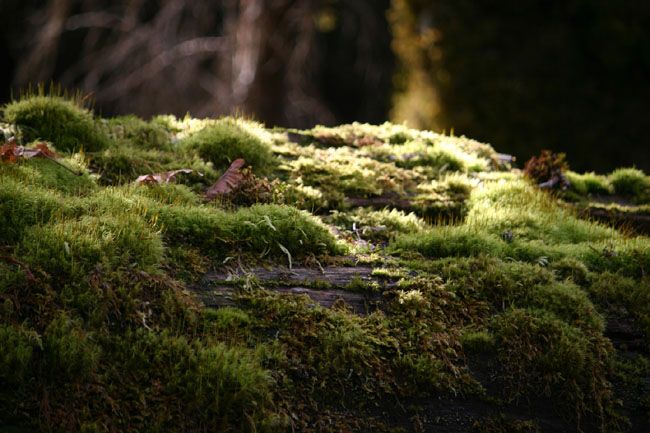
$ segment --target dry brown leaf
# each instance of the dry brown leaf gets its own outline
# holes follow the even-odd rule
[[[16,145],[15,140],[11,139],[0,148],[0,161],[8,163],[15,163],[19,158],[28,159],[35,157],[44,157],[52,159],[56,157],[56,155],[44,142],[38,143],[32,148],[28,148]]]
[[[240,158],[233,161],[226,171],[206,192],[206,197],[208,200],[212,200],[221,195],[227,194],[237,187],[243,179],[243,176],[239,170],[245,165],[245,160]]]
[[[168,183],[174,181],[177,174],[182,173],[190,174],[195,171],[192,169],[179,169],[170,171],[152,174],[143,175],[139,176],[136,180],[136,184],[159,184]]]

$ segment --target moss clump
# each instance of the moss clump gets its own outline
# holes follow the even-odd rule
[[[650,279],[646,276],[639,281],[616,273],[609,272],[605,272],[597,276],[588,288],[590,294],[596,303],[602,307],[608,315],[614,316],[621,311],[626,312],[622,319],[627,320],[632,319],[637,329],[641,330],[646,340],[650,345]]]
[[[612,350],[611,343],[603,337],[584,332],[559,319],[553,314],[539,310],[511,309],[496,317],[492,323],[492,330],[495,335],[498,357],[502,364],[506,395],[512,399],[526,398],[540,394],[547,396],[556,395],[555,403],[573,417],[579,419],[587,413],[593,414],[603,423],[605,415],[604,407],[612,397],[608,380],[608,367],[607,358]]]
[[[581,174],[570,171],[565,173],[570,185],[570,189],[578,194],[583,196],[591,194],[600,194],[607,195],[612,193],[612,187],[608,178],[605,176],[598,175],[592,172]]]
[[[625,196],[631,197],[640,202],[645,202],[650,199],[650,179],[640,170],[632,168],[624,168],[613,171],[610,175],[610,181],[615,193]]]
[[[45,96],[39,95],[29,97],[7,104],[3,109],[4,120],[19,127],[25,141],[44,140],[52,142],[56,148],[63,151],[74,152],[84,149],[85,151],[94,152],[102,149],[108,146],[110,139],[96,123],[91,112],[79,106],[73,101],[57,96]]]
[[[108,119],[106,123],[110,135],[113,139],[127,141],[130,145],[136,148],[145,149],[172,150],[171,137],[166,127],[158,121],[147,122],[135,116],[130,115],[128,116],[121,116]]]
[[[425,222],[413,213],[408,213],[394,209],[373,210],[366,208],[359,208],[351,212],[345,212],[333,211],[327,221],[335,225],[341,230],[347,231],[352,237],[356,236],[365,240],[386,242],[400,233],[417,233],[423,231],[426,226]]]
[[[15,164],[0,164],[0,179],[12,178],[17,180],[26,185],[30,185],[39,188],[45,188],[59,191],[67,195],[84,195],[96,190],[97,186],[94,180],[84,168],[70,164],[66,159],[60,164],[66,164],[69,169],[66,168],[49,159],[43,158],[33,158],[28,160],[23,160]],[[72,172],[76,170],[76,174]]]
[[[217,174],[210,163],[205,162],[199,158],[195,158],[188,156],[179,157],[178,153],[157,150],[136,148],[129,145],[116,145],[92,156],[89,166],[99,174],[99,183],[106,185],[120,185],[134,181],[139,175],[152,174],[172,170],[189,168],[196,171],[192,173],[180,175],[178,180],[187,182],[189,184],[202,184],[216,180]]]
[[[477,354],[490,352],[494,350],[495,343],[494,336],[485,331],[466,331],[461,336],[461,341],[464,351],[468,353],[475,353]]]
[[[290,260],[311,254],[338,253],[344,251],[326,227],[316,219],[305,212],[288,206],[272,205],[255,205],[248,208],[242,208],[233,213],[206,207],[170,206],[159,208],[158,219],[166,238],[174,244],[186,243],[200,248],[206,253],[220,257],[236,252],[257,254],[259,256],[286,257]]]
[[[44,361],[52,378],[57,381],[74,381],[87,378],[96,371],[99,366],[101,354],[101,349],[91,334],[82,329],[80,321],[74,320],[64,313],[62,313],[53,319],[44,331],[43,344]]]
[[[0,221],[0,244],[11,245],[20,240],[24,231],[29,227],[46,222],[58,211],[64,207],[64,198],[57,193],[36,187],[31,187],[10,178],[0,177]]]
[[[156,266],[162,259],[163,248],[160,236],[156,233],[138,216],[124,214],[117,216],[105,216],[101,217],[85,216],[77,220],[64,220],[28,229],[19,247],[21,254],[27,262],[47,272],[51,275],[65,279],[72,278],[86,279],[90,271],[98,267],[108,270],[137,267],[146,270]]]
[[[269,146],[258,137],[248,132],[231,119],[220,119],[191,134],[183,140],[181,146],[189,150],[196,151],[204,160],[212,162],[216,166],[222,168],[228,167],[231,162],[242,157],[248,165],[252,166],[256,173],[264,173],[269,171],[274,164],[274,159]]]
[[[23,326],[16,326],[5,324],[0,324],[0,383],[5,382],[14,384],[19,383],[29,374],[32,366],[32,359],[35,353],[42,344],[39,334],[30,331]]]

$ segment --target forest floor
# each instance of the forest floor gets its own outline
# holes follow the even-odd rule
[[[650,432],[650,177],[631,167],[603,175],[562,171],[563,188],[545,189],[514,166],[512,159],[477,141],[394,125],[355,124],[299,130],[273,129],[242,118],[201,119],[158,116],[146,121],[130,116],[105,119],[82,107],[79,99],[31,94],[3,108],[0,141],[0,275],[0,431],[94,432],[237,431],[363,432]],[[556,174],[542,157],[533,170]]]

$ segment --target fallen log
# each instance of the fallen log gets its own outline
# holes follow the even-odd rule
[[[293,296],[308,296],[314,303],[329,309],[338,303],[343,302],[356,314],[364,315],[379,308],[382,303],[382,291],[395,285],[393,280],[372,276],[373,268],[369,266],[357,267],[330,267],[319,269],[302,267],[290,269],[282,267],[270,268],[255,268],[247,271],[235,270],[207,273],[202,282],[193,289],[205,306],[213,308],[237,305],[237,298],[246,284],[246,277],[253,276],[259,283],[260,287],[272,292]],[[363,291],[364,284],[375,289]]]

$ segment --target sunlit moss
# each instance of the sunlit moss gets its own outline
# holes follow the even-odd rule
[[[58,96],[50,96],[36,95],[26,97],[20,100],[9,103],[3,109],[4,120],[19,127],[26,142],[37,140],[46,140],[52,142],[56,148],[62,151],[78,151],[82,149],[89,151],[97,151],[108,146],[110,140],[95,120],[91,112],[72,101]]]
[[[152,149],[169,150],[171,147],[171,136],[165,126],[158,122],[147,122],[135,116],[130,115],[111,118],[106,121],[106,126],[111,136],[116,140],[124,140],[134,147],[142,149]]]
[[[94,180],[85,168],[78,165],[73,165],[74,161],[69,162],[65,160],[58,163],[47,158],[33,158],[14,164],[0,164],[0,179],[5,178],[10,178],[18,180],[23,184],[30,185],[40,188],[46,188],[59,191],[66,194],[75,195],[84,195],[96,190],[97,186]]]
[[[387,241],[393,238],[399,233],[411,233],[423,231],[427,224],[423,220],[412,213],[407,213],[393,209],[374,210],[366,208],[359,208],[354,211],[348,212],[333,211],[327,221],[337,226],[340,230],[344,230],[349,232],[351,236],[357,236],[367,240],[380,241]]]
[[[626,168],[624,169],[617,169],[610,174],[609,179],[613,188],[615,193],[625,196],[631,197],[639,202],[647,202],[650,198],[650,178],[644,174],[641,170],[630,168]]]
[[[190,151],[196,151],[204,159],[221,168],[227,168],[234,159],[243,158],[257,173],[264,173],[270,171],[275,162],[268,143],[264,142],[257,136],[250,133],[237,122],[227,118],[218,120],[189,135],[182,141],[181,146]]]

